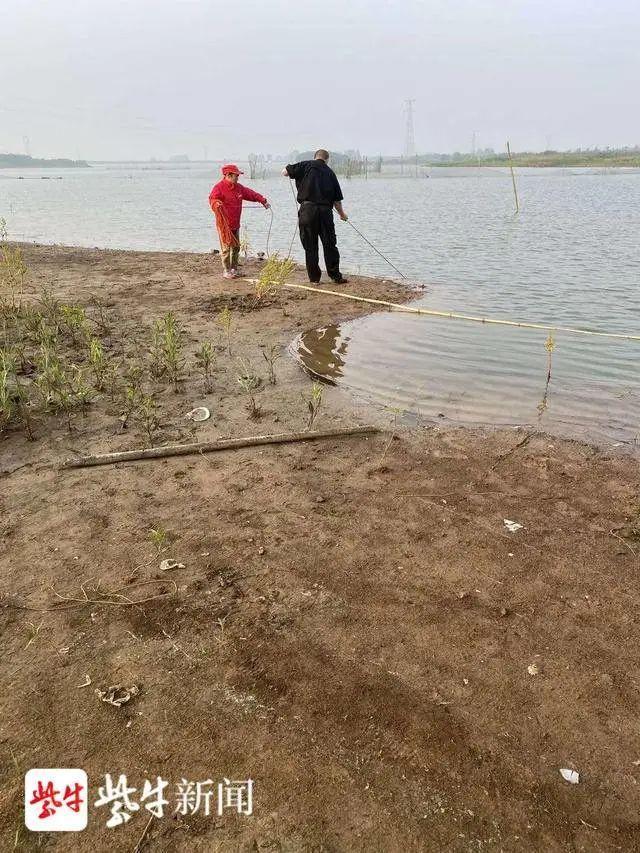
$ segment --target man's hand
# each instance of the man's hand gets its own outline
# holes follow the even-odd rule
[[[349,219],[343,209],[341,201],[336,201],[333,206],[342,221],[346,221]]]
[[[270,204],[266,199],[263,203],[263,207],[268,210],[269,208],[270,210]]]
[[[286,168],[285,167],[282,171],[282,176],[287,177],[289,177],[289,174]]]

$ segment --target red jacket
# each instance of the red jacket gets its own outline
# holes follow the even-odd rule
[[[224,179],[216,184],[212,189],[209,196],[209,202],[212,209],[214,201],[221,201],[230,227],[234,231],[239,229],[242,209],[242,200],[258,202],[264,204],[266,203],[266,198],[260,194],[238,183],[232,184],[228,181]]]

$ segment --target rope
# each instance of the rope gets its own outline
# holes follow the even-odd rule
[[[406,276],[384,255],[363,235],[349,219],[345,220],[367,244],[388,264],[401,276],[401,278],[406,280]]]
[[[296,222],[289,246],[289,249],[287,257],[291,256],[292,249],[298,227]],[[296,209],[296,219],[297,217],[299,208],[297,200],[295,193],[293,189],[293,184],[290,178],[289,184]]]
[[[398,311],[448,319],[454,319],[484,324],[508,326],[533,329],[549,332],[563,332],[574,334],[625,340],[640,342],[640,335],[595,331],[585,329],[559,326],[549,326],[536,323],[486,318],[449,312],[414,307],[377,299],[362,297],[356,295],[294,283],[285,283],[285,287],[305,290],[322,294],[336,296],[356,301],[385,306]]]
[[[225,212],[222,204],[212,204],[212,208],[215,218],[216,224],[222,247],[227,246],[238,247],[239,243],[238,239],[231,229]]]
[[[270,219],[267,236],[266,241],[266,255],[268,258],[270,253],[269,251],[270,239],[272,228],[274,215],[272,205],[269,208],[270,215]]]

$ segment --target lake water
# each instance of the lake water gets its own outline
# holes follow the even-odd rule
[[[640,170],[552,169],[517,170],[521,212],[515,216],[509,171],[498,169],[432,169],[415,179],[381,176],[343,180],[345,207],[355,225],[411,280],[428,286],[417,303],[429,308],[493,317],[640,334]],[[554,334],[550,382],[545,396],[548,362],[544,332],[488,326],[386,312],[305,337],[302,355],[315,367],[330,362],[334,381],[382,406],[417,413],[427,419],[473,424],[532,424],[553,432],[605,442],[633,441],[640,430],[639,343]],[[217,244],[207,200],[218,167],[119,164],[74,171],[0,171],[0,215],[7,219],[10,237],[43,242],[119,248],[207,251]],[[269,249],[287,253],[295,232],[295,209],[288,180],[278,177],[248,182],[272,200],[274,212]],[[398,277],[347,224],[336,223],[344,271]],[[244,217],[252,252],[265,251],[270,215],[259,207],[246,209]],[[292,244],[292,256],[302,259],[297,237]]]

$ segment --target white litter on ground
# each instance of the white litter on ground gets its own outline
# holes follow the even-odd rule
[[[579,784],[579,774],[577,771],[567,768],[561,768],[559,772],[566,781],[571,784]]]

